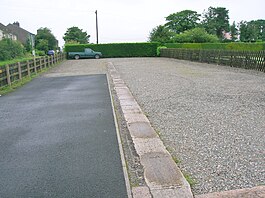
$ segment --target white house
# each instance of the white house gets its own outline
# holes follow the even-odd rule
[[[9,31],[6,26],[4,26],[1,22],[0,24],[0,40],[2,40],[4,38],[8,38],[13,40],[17,40],[17,36]]]

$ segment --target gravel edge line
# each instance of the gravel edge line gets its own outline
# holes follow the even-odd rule
[[[117,93],[125,119],[126,119],[128,128],[133,140],[134,145],[137,153],[140,157],[140,161],[144,168],[144,177],[148,187],[151,195],[146,191],[136,190],[132,189],[133,197],[183,197],[192,198],[193,196],[190,186],[177,166],[169,153],[156,133],[151,126],[149,121],[143,113],[128,88],[122,80],[119,75],[113,63],[109,62],[107,66],[108,72],[114,84],[114,88]],[[147,133],[145,135],[136,132],[141,128]],[[133,133],[133,127],[131,126],[135,124],[137,129]],[[144,123],[144,127],[140,126]],[[126,107],[131,107],[127,110]]]
[[[122,166],[125,182],[128,198],[132,198],[131,194],[131,190],[130,185],[128,173],[126,165],[126,163],[123,150],[122,145],[120,134],[119,127],[118,128],[117,118],[114,107],[114,102],[112,97],[112,93],[110,85],[110,80],[108,75],[106,75],[108,84],[109,91],[110,97],[112,108],[114,120],[114,124],[115,124],[117,138],[119,149],[120,155]]]

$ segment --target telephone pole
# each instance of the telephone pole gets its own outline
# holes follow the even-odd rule
[[[98,21],[97,14],[97,10],[95,11],[96,17],[96,33],[97,43],[98,45]]]

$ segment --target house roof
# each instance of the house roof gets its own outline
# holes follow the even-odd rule
[[[7,27],[1,23],[0,24],[0,30],[1,30],[5,33],[11,34],[10,33],[12,32],[10,31],[9,31]]]
[[[22,28],[17,25],[11,24],[9,24],[6,26],[9,31],[16,35],[17,35],[17,39],[21,42],[25,44],[27,43],[27,38],[28,40],[29,35],[35,35]]]

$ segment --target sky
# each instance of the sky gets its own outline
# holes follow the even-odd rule
[[[98,10],[99,43],[134,42],[144,42],[148,40],[149,33],[153,28],[166,22],[165,17],[173,13],[179,12],[187,9],[196,11],[200,14],[211,6],[214,7],[224,7],[229,10],[230,24],[234,21],[239,22],[243,20],[247,21],[261,19],[265,19],[265,11],[264,13],[265,4],[265,0],[208,0],[173,0],[52,0],[0,0],[0,23],[6,25],[18,21],[21,27],[36,35],[38,29],[42,27],[48,27],[59,41],[59,45],[61,48],[64,44],[63,36],[67,29],[71,27],[76,26],[91,35],[90,39],[90,43],[96,43],[96,18],[95,11]]]

